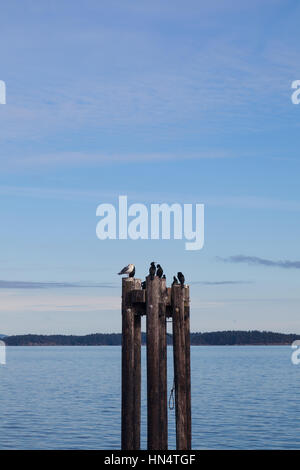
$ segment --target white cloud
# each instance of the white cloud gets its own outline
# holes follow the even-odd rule
[[[13,196],[20,196],[29,198],[92,201],[96,204],[100,201],[109,201],[118,205],[118,196],[125,193],[131,200],[145,203],[162,202],[170,203],[175,201],[204,203],[205,206],[216,207],[255,209],[270,209],[278,211],[285,211],[296,212],[300,211],[300,201],[294,200],[285,200],[267,197],[253,196],[229,196],[228,194],[216,197],[205,194],[186,193],[157,192],[155,193],[144,191],[144,193],[124,190],[120,188],[113,190],[105,191],[94,189],[50,188],[40,187],[0,185],[0,195]]]
[[[55,35],[51,34],[51,19],[45,27],[47,34],[36,25],[33,29],[26,22],[18,34],[18,28],[4,31],[8,38],[2,60],[4,70],[20,46],[20,35],[22,35],[22,51],[27,61],[18,79],[7,79],[8,103],[0,112],[1,139],[39,139],[62,131],[75,131],[83,129],[112,132],[124,130],[140,133],[164,135],[176,132],[172,127],[182,125],[196,126],[199,132],[215,132],[232,128],[232,119],[238,128],[259,129],[258,117],[270,117],[265,126],[276,127],[276,117],[270,103],[275,104],[282,117],[289,116],[290,104],[286,99],[291,79],[295,79],[298,65],[299,48],[295,43],[292,54],[289,40],[280,42],[276,34],[271,34],[264,40],[265,31],[257,31],[261,47],[256,44],[256,34],[248,31],[244,39],[240,29],[236,33],[230,29],[230,23],[222,29],[222,11],[229,12],[238,5],[237,11],[255,9],[261,6],[256,2],[242,6],[240,2],[218,2],[218,15],[215,2],[210,6],[195,4],[195,10],[181,7],[177,10],[161,4],[157,13],[154,7],[144,4],[125,7],[127,14],[148,15],[148,10],[155,16],[162,18],[164,12],[182,23],[182,17],[194,18],[203,14],[214,19],[213,34],[201,28],[189,34],[185,27],[176,34],[171,28],[169,35],[152,26],[145,30],[136,22],[131,22],[128,27],[113,24],[75,28],[72,23],[55,23]],[[14,77],[18,77],[19,69],[12,69]],[[269,2],[274,8],[274,0],[263,4],[266,10]],[[31,52],[34,44],[35,55]]]
[[[120,298],[114,296],[88,295],[50,294],[44,292],[41,294],[34,294],[10,292],[4,290],[0,292],[0,303],[1,301],[0,313],[15,312],[24,312],[24,314],[34,312],[38,312],[42,313],[47,312],[51,313],[60,312],[76,312],[81,311],[82,313],[93,312],[97,311],[102,312],[112,311],[120,309]]]

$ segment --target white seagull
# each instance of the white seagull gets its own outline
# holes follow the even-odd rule
[[[121,270],[118,274],[120,275],[124,274],[128,274],[128,277],[133,277],[135,273],[135,266],[134,264],[130,264],[128,265]]]

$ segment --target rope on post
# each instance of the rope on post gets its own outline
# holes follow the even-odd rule
[[[175,379],[173,379],[173,385],[171,389],[168,403],[170,411],[171,409],[172,411],[175,407],[175,395],[174,397],[175,389]]]

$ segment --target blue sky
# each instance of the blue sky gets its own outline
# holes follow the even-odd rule
[[[300,235],[299,154],[300,107],[291,103],[291,82],[300,78],[300,3],[295,0],[210,1],[113,1],[12,1],[1,6],[0,31],[0,79],[7,83],[7,105],[0,105],[0,195],[1,199],[0,304],[0,332],[5,334],[38,333],[85,333],[120,331],[120,280],[115,274],[130,261],[137,265],[137,276],[143,278],[153,258],[161,263],[169,279],[180,269],[191,284],[192,310],[192,331],[235,329],[262,329],[300,333],[299,314],[299,241]],[[205,203],[205,247],[197,252],[184,251],[184,241],[101,241],[96,238],[96,207],[103,202],[117,203],[119,194],[127,194],[130,202]]]

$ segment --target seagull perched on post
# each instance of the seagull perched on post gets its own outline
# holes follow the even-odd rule
[[[155,262],[151,262],[150,268],[149,269],[150,279],[153,280],[156,272]]]
[[[119,275],[128,274],[128,277],[133,277],[135,273],[135,266],[134,264],[130,264],[125,267],[118,273]]]
[[[131,273],[129,273],[129,277],[132,278],[135,276],[135,265]]]
[[[178,272],[177,275],[179,281],[181,285],[181,287],[184,287],[185,279],[185,278],[182,272]]]

